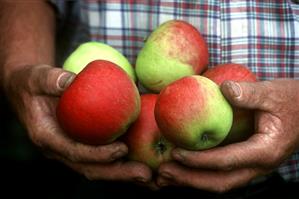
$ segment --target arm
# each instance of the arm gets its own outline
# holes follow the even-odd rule
[[[29,2],[17,1],[17,3],[13,3],[12,1],[1,1],[0,10],[1,15],[0,22],[1,29],[0,30],[0,42],[1,50],[0,54],[1,66],[1,75],[2,85],[6,85],[10,76],[13,71],[21,69],[25,66],[32,65],[43,64],[54,65],[55,23],[55,16],[51,7],[44,1]]]
[[[56,117],[56,110],[57,102],[64,89],[71,83],[75,75],[57,67],[53,67],[54,63],[55,23],[55,15],[50,5],[45,1],[34,1],[24,3],[21,1],[0,1],[0,11],[1,15],[0,22],[1,27],[0,32],[0,49],[1,83],[6,95],[20,120],[25,127],[32,142],[37,146],[49,157],[60,161],[90,179],[134,181],[141,181],[146,182],[151,179],[151,172],[149,168],[141,163],[132,162],[116,161],[121,157],[125,156],[128,150],[126,145],[120,142],[116,142],[108,145],[96,146],[86,145],[75,141],[66,136],[58,124]]]

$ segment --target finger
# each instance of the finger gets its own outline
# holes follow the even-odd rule
[[[217,170],[224,170],[226,171],[246,167],[270,167],[275,164],[272,162],[278,159],[279,154],[275,148],[275,145],[271,143],[270,137],[265,134],[256,133],[246,141],[215,148],[201,151],[190,151],[178,148],[173,150],[172,153],[173,159],[178,161],[183,164],[189,167],[198,168],[212,169]]]
[[[56,153],[61,156],[73,162],[110,162],[120,158],[126,155],[128,151],[127,146],[122,142],[115,142],[110,144],[104,145],[90,145],[78,142],[68,137],[58,124],[53,113],[54,110],[50,110],[46,111],[35,111],[36,118],[43,118],[43,120],[34,121],[30,121],[30,123],[37,123],[38,125],[29,126],[29,130],[32,141],[43,150],[49,152]],[[49,104],[51,109],[55,108],[55,104],[50,101]]]
[[[75,78],[75,74],[64,70],[59,68],[52,67],[47,65],[40,65],[36,67],[35,67],[31,73],[30,80],[30,85],[33,91],[34,92],[40,94],[46,94],[50,95],[57,96],[61,95],[64,90],[69,86],[74,79]]]
[[[236,106],[245,108],[256,109],[267,111],[270,111],[275,107],[275,103],[272,101],[273,95],[272,83],[268,81],[249,83],[251,82],[239,82],[239,83],[231,81],[226,81],[221,84],[221,89],[225,97],[229,100],[231,104]]]
[[[253,169],[249,169],[245,168],[232,171],[222,171],[200,170],[187,168],[177,164],[173,163],[166,163],[160,166],[159,172],[160,176],[158,178],[158,184],[163,186],[167,185],[178,184],[182,186],[187,186],[192,187],[197,189],[201,189],[214,192],[226,192],[234,188],[240,187],[245,185],[253,179],[262,173],[262,172]]]
[[[81,163],[74,163],[64,159],[61,159],[65,164],[77,172],[80,173],[90,180],[109,180],[128,181],[140,183],[150,183],[152,174],[150,168],[145,165],[141,163],[131,161],[129,162],[123,162],[119,161],[111,163],[103,164],[95,164],[89,163],[91,164]]]
[[[46,149],[60,155],[66,159],[72,162],[84,163],[89,162],[106,163],[111,162],[120,158],[126,155],[128,151],[127,147],[124,143],[120,142],[115,142],[111,144],[105,145],[97,145],[99,146],[88,145],[74,141],[68,138],[60,136],[55,136],[52,140],[47,142]]]
[[[148,182],[144,182],[136,181],[135,183],[140,186],[148,188],[153,191],[157,191],[161,188],[152,180]]]

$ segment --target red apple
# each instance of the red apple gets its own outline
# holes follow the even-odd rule
[[[247,67],[243,65],[234,63],[228,63],[224,64],[220,64],[208,69],[208,70],[203,73],[203,76],[207,77],[212,80],[219,85],[224,81],[227,80],[237,81],[256,82],[257,80],[255,74]]]
[[[130,124],[136,120],[140,111],[140,96],[137,87],[133,81],[122,68],[111,62],[102,60],[96,60],[91,62],[77,75],[75,79],[63,94],[60,99],[57,108],[57,119],[64,131],[71,137],[83,143],[96,145],[101,144],[107,144],[112,142],[125,133]]]
[[[239,82],[241,81],[252,82],[256,82],[257,80],[255,75],[250,69],[243,65],[234,63],[226,63],[228,64],[223,64],[215,66],[207,70],[203,75],[203,76],[207,77],[215,82],[220,85],[226,80],[230,80]],[[238,108],[233,106],[233,112],[234,114],[232,127],[227,137],[223,142],[223,145],[236,142],[246,140],[253,132],[254,128],[254,112],[251,110]]]
[[[221,143],[225,138],[230,130],[232,124],[233,114],[231,107],[222,94],[218,85],[211,80],[205,77],[197,75],[182,78],[170,84],[160,92],[155,108],[155,116],[158,126],[165,137],[177,146],[191,150],[202,150],[214,147]]]
[[[132,125],[128,130],[124,138],[125,142],[128,146],[129,150],[129,154],[128,155],[129,159],[142,162],[150,166],[153,170],[157,170],[160,164],[171,159],[170,152],[174,145],[165,139],[161,133],[156,123],[154,115],[154,109],[158,94],[142,94],[141,97],[141,111],[138,118]]]

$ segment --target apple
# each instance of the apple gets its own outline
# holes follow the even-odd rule
[[[57,119],[63,130],[71,137],[80,142],[93,145],[109,144],[125,133],[130,124],[136,120],[140,111],[140,96],[137,88],[134,82],[122,68],[111,62],[104,60],[96,60],[91,62],[79,73],[71,84],[64,92],[59,100],[57,108]]]
[[[238,81],[255,82],[257,81],[256,75],[247,67],[241,64],[233,63],[226,63],[224,64],[220,64],[210,68],[205,71],[202,75],[209,78],[219,85],[226,80]]]
[[[141,83],[144,87],[152,92],[159,92],[167,85],[172,82],[185,76],[199,74],[207,68],[209,57],[208,48],[206,42],[198,30],[193,25],[181,20],[169,20],[159,26],[150,34],[141,50],[138,54],[136,62],[136,74]]]
[[[123,55],[118,51],[114,48],[106,44],[100,42],[94,41],[90,41],[81,44],[69,55],[63,64],[63,69],[73,72],[77,74],[90,62],[96,60],[100,59],[101,60],[106,60],[114,63],[123,68],[134,81],[136,81],[136,77],[135,72],[132,66],[125,56]]]
[[[222,94],[218,85],[208,78],[198,75],[191,76],[187,76],[173,82],[163,89],[159,95],[155,107],[155,116],[158,126],[165,138],[177,146],[190,150],[202,150],[211,148],[221,143],[227,135],[232,125],[233,114],[231,106]]]
[[[165,138],[161,133],[159,129],[155,120],[154,113],[155,104],[158,96],[157,94],[142,94],[141,97],[141,111],[137,119],[130,127],[124,137],[125,142],[129,149],[128,157],[130,160],[139,161],[144,163],[154,170],[157,170],[159,166],[162,162],[169,161],[171,158],[170,152],[175,146],[167,140]]]
[[[215,67],[210,68],[205,72],[202,75],[212,80],[220,85],[226,80],[230,80],[238,82],[242,81],[249,82],[257,82],[256,76],[250,69],[245,66],[241,64],[231,63],[225,63],[227,64],[222,64],[214,66]],[[222,144],[225,145],[246,140],[252,134],[254,130],[254,112],[251,110],[242,108],[238,108],[233,106],[233,124],[231,129],[227,137]]]

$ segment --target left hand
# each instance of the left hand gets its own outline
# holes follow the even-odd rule
[[[59,124],[56,117],[56,109],[59,98],[75,77],[75,75],[60,68],[47,65],[29,65],[20,67],[20,69],[14,71],[7,77],[4,85],[7,96],[19,119],[23,124],[30,139],[47,157],[60,161],[73,170],[91,180],[101,180],[133,182],[140,183],[151,188],[153,183],[151,182],[152,174],[150,168],[146,165],[138,162],[130,161],[124,161],[122,158],[127,154],[128,150],[127,146],[123,143],[118,141],[105,145],[90,145],[78,142],[67,136]]]
[[[255,110],[255,133],[246,141],[202,151],[189,151],[182,149],[177,149],[173,150],[172,155],[177,162],[170,162],[161,165],[159,169],[159,176],[156,181],[160,186],[175,185],[188,186],[209,191],[218,192],[225,192],[237,187],[244,186],[256,177],[270,173],[275,169],[288,157],[299,148],[299,81],[290,79],[278,79],[271,81],[264,81],[253,83],[247,83],[243,82],[237,83],[229,81],[224,82],[221,86],[222,92],[232,105]]]

